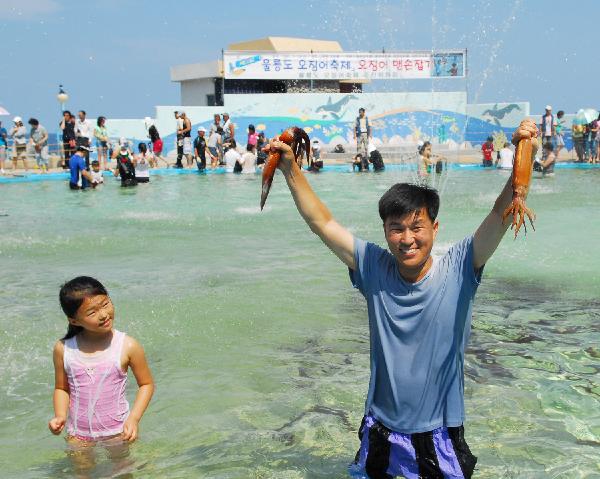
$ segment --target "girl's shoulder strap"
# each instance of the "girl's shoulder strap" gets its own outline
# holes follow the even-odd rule
[[[126,333],[119,331],[115,329],[113,332],[114,336],[111,346],[112,352],[112,356],[119,368],[121,368],[121,359],[125,342],[126,337]]]
[[[68,367],[74,355],[78,349],[77,341],[76,340],[76,336],[74,336],[65,340],[64,340],[63,363],[65,370],[68,370]]]

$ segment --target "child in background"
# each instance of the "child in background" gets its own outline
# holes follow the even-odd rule
[[[48,425],[52,434],[59,435],[66,425],[67,431],[66,441],[73,450],[71,457],[77,472],[85,477],[95,465],[94,445],[103,445],[115,463],[128,455],[128,443],[135,441],[138,436],[139,423],[153,395],[154,383],[141,345],[133,338],[114,328],[114,306],[104,286],[94,278],[82,276],[73,279],[62,286],[59,295],[61,307],[69,323],[66,335],[55,344],[53,352],[55,383],[53,400],[54,414]],[[130,367],[139,387],[132,410],[126,399],[127,372]]]
[[[492,167],[493,165],[492,155],[494,150],[493,141],[493,137],[490,136],[482,146],[481,149],[483,155],[482,164],[483,167]]]
[[[100,170],[100,164],[98,160],[94,160],[91,164],[92,168],[92,173],[91,171],[92,178],[91,185],[92,183],[92,188],[94,188],[98,185],[104,183],[102,173]]]
[[[147,151],[147,145],[144,143],[138,143],[138,149],[139,153],[135,156],[133,160],[133,164],[135,169],[135,176],[138,183],[145,183],[149,182],[149,168],[150,164],[151,156]]]
[[[248,132],[247,145],[251,145],[255,150],[257,148],[258,136],[258,135],[255,130],[255,126],[251,123],[248,127]]]
[[[168,169],[169,165],[167,160],[162,157],[162,153],[164,145],[162,140],[157,129],[154,125],[151,125],[148,130],[148,132],[152,145],[153,159],[151,165],[153,167],[158,166],[158,160],[163,161]]]

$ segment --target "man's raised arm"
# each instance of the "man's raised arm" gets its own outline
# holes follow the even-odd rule
[[[496,201],[493,208],[476,231],[473,242],[473,265],[476,270],[482,267],[489,259],[495,251],[512,221],[503,222],[502,217],[505,210],[511,203],[513,198],[512,177],[510,177]],[[516,147],[520,140],[531,138],[533,146],[532,159],[537,151],[537,142],[536,138],[538,133],[535,123],[531,120],[527,119],[522,121],[518,128],[513,134],[513,143]],[[514,163],[516,166],[516,157]]]
[[[295,161],[291,147],[280,141],[271,141],[269,147],[280,151],[281,156],[279,167],[285,177],[298,211],[310,228],[336,255],[342,261],[351,269],[355,270],[354,249],[354,239],[352,234],[335,220],[329,210],[312,189],[300,168]]]

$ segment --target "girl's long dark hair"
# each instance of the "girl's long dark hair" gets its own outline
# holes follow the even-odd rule
[[[97,280],[91,277],[85,276],[81,276],[73,279],[62,285],[59,294],[59,299],[62,310],[68,318],[74,318],[78,310],[85,298],[100,295],[108,295],[106,288]],[[75,336],[83,330],[83,327],[70,324],[69,322],[67,333],[62,339],[65,340]]]
[[[154,125],[151,125],[148,130],[148,133],[150,137],[150,139],[153,143],[159,139],[160,139],[160,136],[157,129]]]

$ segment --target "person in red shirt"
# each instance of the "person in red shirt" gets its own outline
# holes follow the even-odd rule
[[[492,167],[493,165],[492,155],[494,150],[493,143],[493,138],[489,136],[484,144],[483,144],[481,149],[483,154],[483,161],[482,163],[483,167]]]

